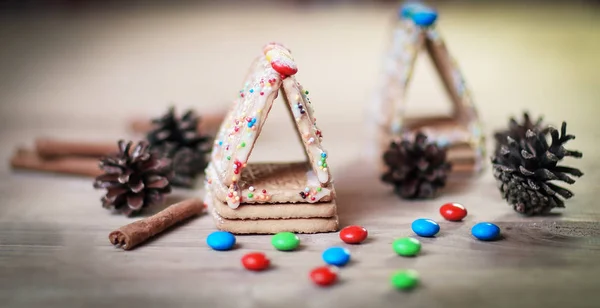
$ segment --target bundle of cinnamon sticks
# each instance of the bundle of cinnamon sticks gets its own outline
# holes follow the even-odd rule
[[[105,156],[118,152],[117,142],[94,142],[79,140],[67,140],[42,137],[35,140],[33,149],[29,149],[21,147],[16,150],[10,161],[11,167],[15,169],[27,170],[93,177],[103,174],[98,165],[98,159]],[[198,126],[198,130],[210,134],[214,133],[218,128],[225,116],[224,112],[203,115],[202,120]],[[152,129],[152,121],[148,119],[138,119],[130,119],[128,126],[130,132],[140,135],[144,135]]]

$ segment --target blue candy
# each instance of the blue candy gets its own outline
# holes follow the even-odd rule
[[[401,7],[400,13],[400,17],[406,19],[410,18],[416,25],[425,27],[433,25],[437,19],[438,15],[435,10],[422,4],[418,3],[407,3]]]
[[[490,241],[498,239],[500,235],[500,228],[496,225],[491,223],[485,222],[481,222],[473,226],[471,230],[472,235],[478,239],[484,241]]]
[[[402,6],[400,12],[400,16],[403,18],[410,18],[413,12],[423,7],[422,6],[422,5],[418,3],[414,3],[408,2]]]
[[[425,219],[421,218],[414,221],[413,222],[411,226],[412,230],[418,235],[424,237],[432,237],[436,235],[439,231],[440,230],[440,226],[434,221],[430,219]]]
[[[350,258],[350,253],[348,249],[341,247],[332,247],[325,250],[322,255],[324,262],[330,265],[339,266],[343,266],[349,262]]]
[[[435,11],[431,10],[424,10],[420,11],[417,11],[412,14],[411,17],[414,23],[419,26],[430,26],[436,22],[437,18],[437,14]]]
[[[223,251],[232,249],[236,242],[236,239],[234,235],[228,232],[221,231],[217,231],[210,234],[206,239],[207,245],[214,249],[214,250]]]

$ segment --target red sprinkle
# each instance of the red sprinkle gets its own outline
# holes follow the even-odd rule
[[[310,279],[316,284],[320,286],[327,286],[331,285],[336,282],[337,278],[337,275],[330,267],[326,266],[321,266],[323,267],[318,267],[314,269],[310,272]]]
[[[234,174],[239,174],[239,169],[235,169],[234,172]]]
[[[263,253],[257,252],[252,252],[254,253],[249,253],[243,256],[241,260],[242,265],[247,269],[253,271],[261,271],[267,269],[270,265],[270,261]]]
[[[467,216],[467,212],[466,208],[462,205],[458,203],[446,203],[440,207],[440,213],[446,220],[453,221],[460,221],[466,217]]]
[[[339,236],[341,240],[348,244],[358,244],[362,242],[366,239],[368,235],[368,231],[364,227],[355,225],[345,227],[341,230]]]
[[[268,193],[267,192],[266,189],[263,189],[262,192],[264,194]]]

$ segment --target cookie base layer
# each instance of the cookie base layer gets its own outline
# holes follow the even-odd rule
[[[303,233],[308,234],[317,233],[334,232],[338,231],[339,226],[338,217],[336,216],[329,218],[284,219],[272,219],[250,220],[232,220],[223,218],[213,209],[212,213],[216,226],[220,230],[230,232],[234,234],[275,234],[281,232]]]
[[[335,201],[324,203],[291,203],[269,204],[241,204],[238,208],[233,209],[213,196],[211,205],[218,214],[220,216],[226,219],[279,219],[302,218],[327,218],[335,216],[337,214]]]

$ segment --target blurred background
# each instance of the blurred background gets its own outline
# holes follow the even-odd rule
[[[291,1],[16,1],[0,1],[0,137],[5,148],[40,135],[108,140],[123,136],[127,118],[138,115],[159,116],[171,103],[180,109],[193,108],[201,113],[227,108],[236,95],[249,64],[267,41],[280,41],[291,49],[299,67],[298,80],[309,90],[326,143],[344,162],[363,147],[362,136],[365,113],[378,89],[384,53],[391,37],[390,32],[400,1]],[[474,1],[426,1],[439,10],[439,26],[450,50],[462,69],[488,131],[507,125],[508,117],[529,109],[534,115],[542,114],[552,123],[569,122],[570,130],[578,135],[574,148],[594,149],[592,141],[598,140],[598,123],[600,88],[600,1]],[[419,59],[409,95],[414,111],[448,112],[447,98],[426,56]],[[274,136],[289,128],[287,117],[272,116],[268,125],[283,127],[265,135]],[[295,146],[296,139],[284,138],[290,142],[284,145]],[[11,150],[3,150],[2,157],[7,157]],[[282,107],[272,112],[283,114]]]

